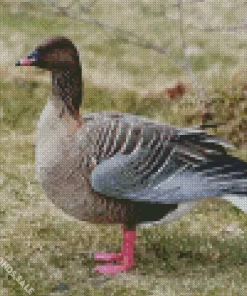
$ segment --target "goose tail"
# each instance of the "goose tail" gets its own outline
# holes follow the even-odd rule
[[[226,200],[228,201],[241,210],[246,213],[247,213],[247,195],[243,195],[229,194],[225,194],[227,195],[223,195],[221,198]]]

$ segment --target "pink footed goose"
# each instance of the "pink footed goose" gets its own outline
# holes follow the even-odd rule
[[[34,66],[49,70],[52,76],[52,88],[51,95],[40,117],[37,127],[36,160],[37,175],[44,190],[54,204],[68,214],[80,220],[96,223],[123,224],[123,245],[120,253],[94,253],[95,261],[101,261],[106,263],[95,267],[95,271],[104,274],[114,274],[128,270],[134,266],[134,246],[136,235],[136,225],[171,221],[192,208],[196,201],[209,197],[217,196],[227,199],[244,211],[247,211],[247,164],[227,153],[228,143],[214,136],[207,135],[204,131],[187,128],[179,128],[138,116],[122,113],[104,112],[91,114],[83,117],[79,114],[83,95],[83,89],[81,67],[78,51],[72,41],[64,37],[57,37],[46,41],[37,46],[31,54],[16,63],[17,66]]]

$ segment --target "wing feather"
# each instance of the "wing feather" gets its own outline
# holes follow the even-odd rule
[[[93,190],[101,194],[114,198],[165,203],[177,203],[199,198],[210,197],[233,191],[238,192],[246,192],[246,185],[239,181],[247,171],[247,166],[237,159],[227,154],[226,150],[230,145],[217,137],[207,135],[204,131],[182,128],[177,128],[145,119],[125,114],[113,115],[108,114],[102,121],[102,118],[91,120],[87,140],[88,154],[93,155],[88,161],[92,163],[90,167],[90,181]],[[241,167],[241,170],[235,166]]]

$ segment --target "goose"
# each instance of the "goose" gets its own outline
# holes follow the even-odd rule
[[[34,66],[50,71],[52,80],[51,95],[38,121],[35,157],[37,176],[48,198],[60,209],[79,220],[103,224],[119,224],[123,226],[123,241],[121,253],[94,253],[94,261],[103,263],[95,267],[94,271],[103,274],[114,274],[127,271],[134,267],[134,248],[136,236],[136,227],[142,224],[163,223],[173,221],[194,207],[197,202],[205,198],[220,197],[229,201],[242,210],[247,213],[247,163],[229,154],[228,148],[232,147],[230,143],[198,129],[176,127],[136,115],[114,112],[100,112],[81,116],[80,109],[83,97],[83,87],[81,65],[78,50],[71,40],[62,36],[43,41],[27,57],[16,62],[16,66]]]

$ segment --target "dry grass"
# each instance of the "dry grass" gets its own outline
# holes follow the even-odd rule
[[[111,277],[100,276],[93,273],[92,251],[97,250],[119,250],[121,241],[120,228],[95,225],[74,220],[56,208],[46,198],[35,178],[34,161],[34,134],[36,120],[44,105],[49,92],[48,77],[42,71],[13,69],[14,61],[32,49],[47,33],[68,35],[76,41],[83,56],[86,85],[84,112],[111,109],[142,114],[178,125],[199,123],[199,117],[194,115],[197,105],[195,91],[190,92],[182,99],[170,102],[159,96],[141,98],[140,93],[158,93],[164,88],[179,80],[191,83],[187,74],[172,61],[153,52],[129,45],[117,43],[113,35],[99,29],[65,17],[55,16],[52,10],[33,1],[31,5],[23,1],[2,1],[0,5],[1,50],[0,65],[0,122],[1,126],[0,147],[0,204],[0,256],[9,262],[13,268],[36,291],[31,295],[44,296],[52,295],[125,296],[159,296],[221,296],[226,295],[243,296],[247,290],[247,227],[246,216],[226,202],[215,200],[206,201],[199,207],[173,224],[146,229],[139,229],[136,250],[136,266],[131,272]],[[189,45],[188,51],[194,71],[208,94],[224,97],[222,101],[215,100],[215,121],[231,117],[231,126],[213,131],[229,139],[234,127],[238,127],[246,115],[241,91],[237,90],[233,93],[230,86],[233,73],[241,69],[247,45],[247,37],[240,31],[238,35],[230,32],[204,32],[200,27],[239,24],[244,17],[243,1],[234,1],[230,7],[229,1],[206,2],[186,4],[185,13],[187,41]],[[169,47],[175,58],[180,58],[178,34],[177,9],[171,1],[140,1],[98,1],[93,12],[93,16],[127,29],[134,29],[147,38]],[[28,295],[0,266],[0,296]],[[236,153],[246,159],[245,142],[238,139],[240,146]],[[232,134],[241,137],[246,133],[239,128]],[[237,88],[243,84],[237,82]]]

